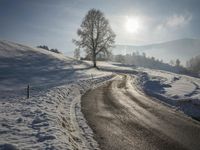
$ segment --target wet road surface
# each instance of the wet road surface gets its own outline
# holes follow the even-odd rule
[[[152,99],[141,92],[131,83],[134,82],[134,78],[127,75],[123,76],[119,76],[114,80],[106,84],[93,90],[88,91],[82,98],[81,103],[82,107],[82,111],[89,125],[93,130],[95,138],[99,144],[102,150],[183,150],[187,149],[196,150],[200,150],[200,122],[195,121],[181,113]]]

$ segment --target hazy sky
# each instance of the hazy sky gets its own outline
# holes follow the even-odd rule
[[[73,51],[74,47],[72,42],[72,38],[76,38],[76,31],[85,15],[89,9],[94,8],[99,9],[104,12],[105,16],[108,18],[113,29],[117,36],[116,39],[116,43],[121,44],[127,44],[140,45],[165,41],[182,38],[200,38],[200,0],[120,0],[46,0],[0,0],[0,39],[18,42],[34,46],[42,44],[46,44],[51,48],[57,48],[67,52]]]

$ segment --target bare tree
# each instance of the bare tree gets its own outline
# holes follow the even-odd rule
[[[176,59],[176,66],[179,67],[180,65],[180,60],[178,59]]]
[[[176,65],[175,64],[174,60],[170,60],[169,64],[172,66]]]
[[[125,56],[124,56],[120,54],[115,56],[115,60],[116,62],[125,63]]]
[[[187,62],[187,68],[192,71],[198,73],[199,73],[200,76],[200,55],[197,56],[192,58],[188,61]]]
[[[81,58],[80,57],[80,49],[78,48],[77,47],[74,51],[74,57],[77,59]]]
[[[104,55],[109,55],[109,47],[110,49],[113,45],[115,41],[115,36],[116,36],[112,30],[109,24],[109,22],[105,17],[103,13],[100,10],[92,9],[88,11],[88,12],[83,20],[83,21],[80,27],[77,32],[78,36],[79,36],[79,40],[73,40],[73,41],[77,47],[78,46],[79,48],[83,48],[88,56],[90,56],[93,61],[93,66],[96,67],[96,57],[100,52],[106,54]]]

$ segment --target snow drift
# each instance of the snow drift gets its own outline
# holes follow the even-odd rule
[[[144,72],[140,74],[137,78],[137,83],[147,94],[155,97],[174,107],[179,110],[183,111],[186,114],[198,120],[200,120],[200,79],[183,75],[168,72],[164,71],[145,69],[142,69],[139,71],[143,70]]]

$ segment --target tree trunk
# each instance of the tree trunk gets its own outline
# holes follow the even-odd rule
[[[96,56],[97,55],[93,54],[93,67],[96,67]]]

